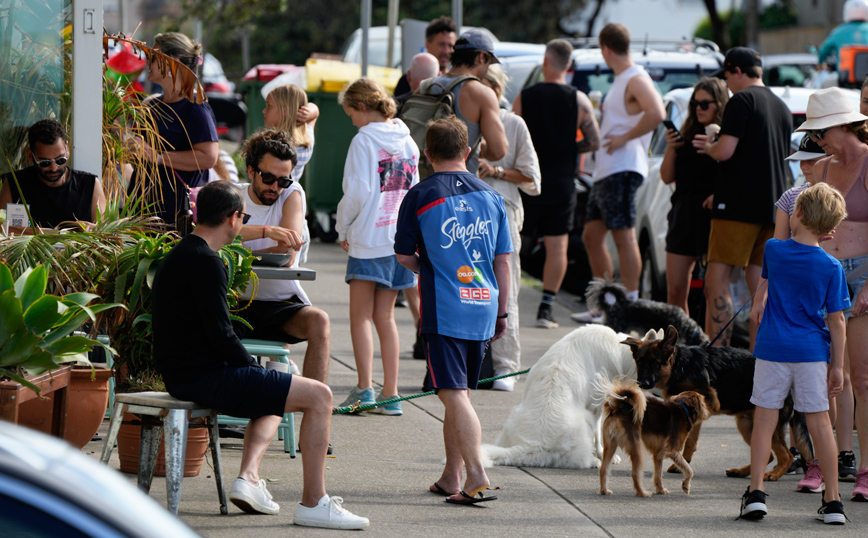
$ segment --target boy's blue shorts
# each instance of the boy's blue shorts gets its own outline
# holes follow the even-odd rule
[[[427,349],[428,363],[432,385],[436,391],[440,389],[477,389],[483,358],[489,341],[467,340],[423,332],[422,337]]]

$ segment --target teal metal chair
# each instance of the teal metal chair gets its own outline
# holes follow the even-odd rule
[[[256,357],[270,357],[279,362],[289,364],[288,356],[290,352],[283,342],[252,339],[243,339],[241,342],[250,354]],[[284,450],[292,458],[296,458],[296,448],[294,434],[294,413],[285,413],[278,428],[278,439],[284,441]],[[233,417],[225,415],[218,415],[218,424],[246,426],[249,420],[244,418]]]

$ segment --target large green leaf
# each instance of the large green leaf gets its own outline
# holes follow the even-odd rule
[[[6,368],[0,367],[0,377],[8,377],[12,380],[17,382],[29,388],[38,394],[42,390],[24,378],[13,371]]]
[[[33,354],[24,361],[20,363],[20,366],[26,368],[30,375],[39,375],[58,366],[58,363],[56,359],[50,352],[44,351],[40,351]]]
[[[62,298],[65,304],[69,306],[76,305],[80,306],[85,307],[93,300],[99,298],[99,296],[95,294],[91,293],[78,292],[76,293],[71,293],[63,296]]]
[[[0,366],[15,366],[30,356],[41,341],[41,338],[23,327],[11,336],[0,351]]]
[[[28,277],[33,271],[32,267],[28,266],[19,276],[15,282],[14,287],[16,296],[21,297]]]
[[[131,292],[129,306],[130,310],[134,309],[138,301],[149,267],[154,260],[149,258],[145,258],[140,261],[136,271],[136,275]]]
[[[24,326],[23,313],[20,300],[16,297],[14,289],[9,289],[0,294],[0,351],[8,339],[17,331]]]
[[[93,346],[101,345],[98,341],[92,340],[84,336],[80,336],[74,335],[57,341],[49,345],[45,350],[57,356],[70,355],[74,354],[85,353],[90,350]]]
[[[35,334],[41,335],[50,329],[62,316],[67,307],[60,302],[59,298],[51,295],[45,295],[34,302],[25,312],[23,317],[25,325]]]
[[[0,293],[2,293],[9,289],[13,289],[14,285],[14,281],[10,269],[4,264],[0,262]]]
[[[39,265],[27,276],[26,281],[19,295],[22,303],[22,307],[25,312],[35,301],[44,296],[47,283],[47,273],[43,265]]]

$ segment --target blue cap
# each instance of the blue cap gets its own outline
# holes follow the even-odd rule
[[[457,50],[477,50],[487,52],[492,55],[492,63],[500,63],[495,54],[494,49],[493,42],[487,34],[481,30],[477,29],[471,29],[462,34],[457,40],[454,49]]]

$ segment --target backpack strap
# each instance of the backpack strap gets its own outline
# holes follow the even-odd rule
[[[441,95],[449,93],[457,86],[469,80],[473,80],[480,81],[477,77],[470,75],[460,75],[451,83],[445,87],[439,82],[434,83],[434,77],[424,80],[420,85],[418,89],[419,95],[426,95],[436,97],[430,94],[429,91],[434,85],[438,86],[443,89]]]

